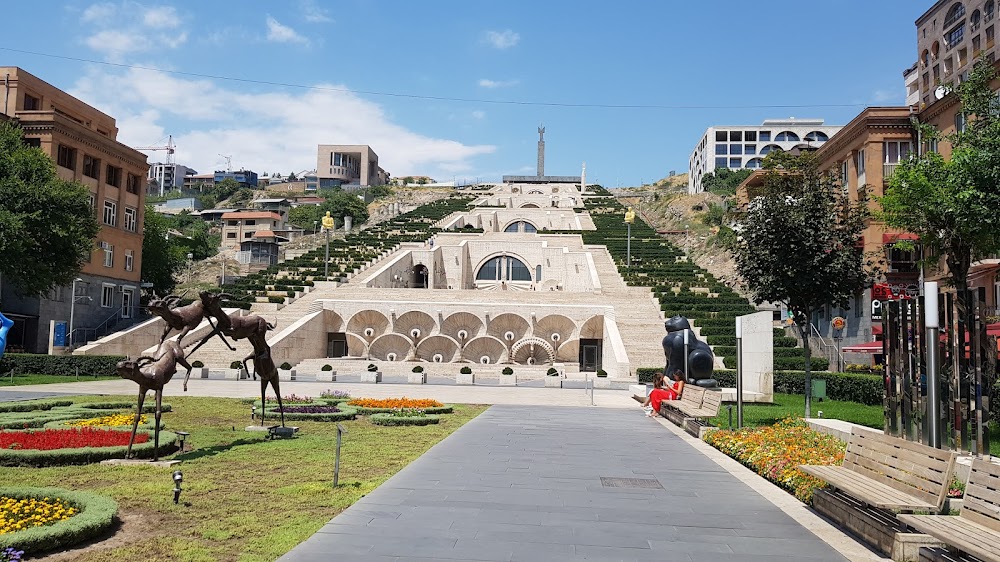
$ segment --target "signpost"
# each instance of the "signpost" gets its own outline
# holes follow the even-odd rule
[[[833,338],[836,343],[837,354],[838,372],[844,372],[843,357],[841,351],[843,337],[843,333],[846,327],[846,321],[843,317],[837,316],[832,319]]]
[[[333,485],[335,489],[339,482],[340,456],[341,450],[342,435],[347,433],[347,432],[340,423],[337,423],[336,449],[335,458],[335,468]]]

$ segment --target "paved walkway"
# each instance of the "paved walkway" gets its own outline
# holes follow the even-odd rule
[[[282,558],[285,562],[301,562],[339,559],[356,561],[421,560],[560,560],[807,561],[842,561],[846,558],[689,443],[636,410],[524,406],[494,406],[430,450]],[[609,487],[604,478],[632,479],[618,483],[626,487]],[[662,485],[663,489],[636,488],[635,485]]]

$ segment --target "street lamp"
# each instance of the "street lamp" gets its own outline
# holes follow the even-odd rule
[[[630,267],[630,252],[631,230],[631,226],[635,219],[635,214],[631,207],[629,207],[626,212],[624,218],[625,222],[627,225],[627,267]]]
[[[76,288],[77,282],[83,282],[83,279],[78,277],[73,280],[71,292],[71,307],[69,325],[68,332],[69,330],[69,345],[71,349],[73,345],[73,334],[75,315],[75,305],[77,301]]]

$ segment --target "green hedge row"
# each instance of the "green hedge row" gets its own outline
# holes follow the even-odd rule
[[[40,498],[60,498],[80,511],[76,514],[65,520],[49,525],[31,528],[13,533],[0,534],[0,551],[10,548],[23,551],[28,555],[69,547],[98,536],[109,530],[115,524],[118,505],[114,500],[96,494],[52,488],[15,488],[1,487],[0,495],[17,499]]]
[[[448,404],[438,407],[416,408],[410,408],[422,410],[425,414],[449,414],[453,413],[454,404]],[[396,412],[396,409],[390,408],[380,408],[354,407],[357,409],[358,415],[371,415]]]
[[[15,466],[36,467],[89,464],[115,458],[124,458],[127,450],[127,446],[93,448],[89,447],[70,449],[40,450],[14,449],[0,449],[0,466]],[[154,445],[152,432],[147,431],[149,438],[148,442],[134,445],[131,450],[135,458],[150,458],[154,456]],[[173,452],[176,448],[176,434],[161,430],[159,452],[160,456]]]
[[[439,423],[439,416],[435,415],[429,415],[414,417],[403,417],[397,416],[387,413],[377,413],[369,416],[369,421],[375,425],[386,426],[421,426]]]
[[[736,336],[728,334],[726,335],[707,335],[703,334],[710,345],[715,346],[727,346],[736,347]],[[797,347],[797,339],[789,337],[774,337],[773,342],[774,348],[792,348]]]
[[[786,357],[774,356],[773,367],[776,370],[799,370],[804,368],[805,364],[805,359],[803,354],[796,357]],[[829,368],[829,360],[822,357],[812,357],[810,362],[812,371],[827,371]],[[723,356],[723,363],[727,369],[735,369],[737,366],[737,361],[735,356]]]
[[[70,406],[74,403],[70,400],[56,400],[43,402],[42,401],[20,402],[13,402],[0,404],[0,413],[17,412],[48,411],[53,408]]]
[[[17,373],[26,374],[45,374],[63,376],[75,376],[78,368],[80,374],[99,376],[117,376],[116,364],[127,358],[123,356],[113,355],[104,356],[68,355],[62,356],[33,354],[9,353],[0,358],[0,373],[5,373],[15,369]]]
[[[286,412],[283,417],[288,420],[327,422],[346,421],[353,420],[359,414],[355,408],[342,407],[340,412],[332,413],[292,413]],[[277,407],[267,409],[266,413],[269,418],[276,419],[280,419],[280,413]]]
[[[783,357],[804,358],[804,349],[795,347],[775,347],[773,350],[773,355],[776,359]],[[716,356],[729,357],[736,357],[736,346],[731,346],[717,345],[712,349]]]
[[[833,400],[854,402],[869,405],[879,405],[883,403],[884,389],[883,376],[875,374],[823,372],[813,372],[812,380],[822,379],[826,381],[828,399]],[[804,395],[804,370],[785,370],[773,372],[773,388],[775,393]],[[716,370],[713,375],[722,387],[736,388],[736,370]],[[637,368],[638,383],[643,384],[651,384],[654,374],[663,368]]]

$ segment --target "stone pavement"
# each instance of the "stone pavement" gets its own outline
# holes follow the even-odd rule
[[[503,405],[491,408],[458,430],[344,512],[280,560],[288,562],[331,560],[375,561],[402,560],[559,560],[808,561],[839,561],[847,559],[753,489],[677,435],[637,410]]]

